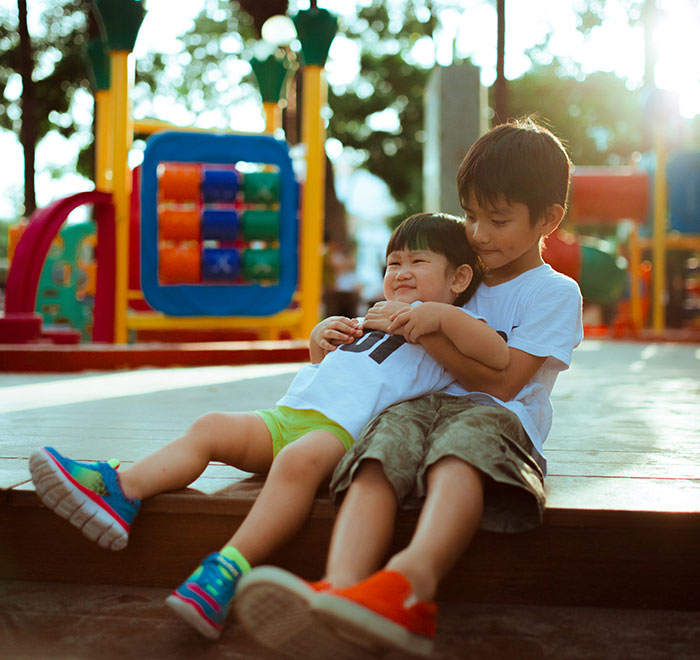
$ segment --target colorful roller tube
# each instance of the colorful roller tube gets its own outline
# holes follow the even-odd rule
[[[243,202],[253,204],[275,204],[279,202],[280,196],[280,175],[276,172],[251,172],[245,174],[243,178]]]
[[[263,241],[271,242],[279,240],[279,212],[275,210],[254,210],[245,210],[242,214],[242,238],[246,241]]]
[[[164,201],[181,202],[196,202],[200,198],[201,169],[198,164],[184,163],[161,163],[158,168],[158,185],[160,198]]]
[[[198,244],[185,244],[181,243],[174,246],[164,245],[159,246],[158,251],[159,267],[158,271],[161,284],[192,284],[201,282],[201,252]]]
[[[207,208],[202,213],[201,227],[203,240],[234,241],[238,239],[239,235],[239,220],[238,213],[232,209],[213,209]]]
[[[253,281],[274,281],[278,279],[279,275],[279,261],[280,263],[279,250],[267,248],[265,249],[248,249],[243,251],[242,264],[242,270],[244,278]]]
[[[239,186],[239,178],[236,169],[204,169],[202,178],[201,187],[202,198],[204,203],[231,203],[235,202],[238,194]]]
[[[200,241],[200,214],[195,206],[189,208],[180,208],[160,207],[158,211],[158,222],[160,239],[164,241],[182,242],[183,241]]]
[[[204,281],[211,280],[221,280],[232,281],[238,278],[240,270],[240,264],[241,260],[239,251],[234,248],[204,248],[202,252],[202,277]]]

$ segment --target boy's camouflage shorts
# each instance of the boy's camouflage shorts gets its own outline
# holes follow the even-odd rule
[[[426,473],[431,466],[443,457],[455,456],[481,471],[485,476],[485,498],[481,529],[500,532],[519,532],[537,527],[541,522],[545,504],[544,479],[541,469],[532,457],[533,446],[515,414],[503,407],[478,403],[467,398],[436,394],[392,405],[373,419],[335,469],[330,486],[331,496],[338,505],[350,485],[357,468],[363,459],[375,459],[381,462],[385,474],[395,490],[400,506],[404,509],[421,508],[426,492]]]

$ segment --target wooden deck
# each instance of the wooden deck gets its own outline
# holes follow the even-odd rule
[[[547,606],[580,606],[700,610],[700,346],[689,344],[586,341],[575,353],[574,366],[560,377],[554,392],[555,422],[546,447],[549,459],[548,508],[542,529],[515,537],[481,533],[442,587],[442,601]],[[29,480],[27,460],[33,450],[48,443],[74,458],[138,460],[177,435],[198,415],[210,410],[249,410],[270,405],[283,393],[299,365],[269,364],[66,374],[0,373],[0,579],[163,587],[176,586],[204,555],[226,540],[248,509],[261,481],[223,465],[212,465],[189,491],[162,495],[145,503],[126,551],[113,554],[101,550],[40,505]],[[311,518],[295,540],[270,560],[314,579],[321,572],[334,512],[326,497],[318,496]],[[395,542],[400,546],[409,536],[415,518],[405,515],[400,518]]]

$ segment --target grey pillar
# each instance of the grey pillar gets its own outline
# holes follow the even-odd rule
[[[487,93],[480,83],[480,69],[467,62],[436,68],[431,73],[425,95],[425,122],[426,140],[424,148],[423,185],[425,211],[441,211],[459,215],[463,213],[459,203],[456,184],[457,169],[471,144],[487,130]]]

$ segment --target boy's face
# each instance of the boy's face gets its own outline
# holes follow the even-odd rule
[[[471,193],[464,208],[466,219],[465,227],[467,238],[472,248],[481,258],[489,277],[501,274],[505,277],[512,277],[543,263],[540,252],[540,239],[547,233],[546,220],[538,219],[533,225],[530,220],[528,207],[523,203],[507,202],[504,198],[493,204],[486,204],[484,208],[478,204],[475,195]]]
[[[392,252],[387,257],[387,265],[384,280],[384,295],[386,300],[406,303],[410,304],[417,301],[426,302],[437,302],[452,303],[457,295],[454,291],[456,270],[450,266],[445,256],[429,250],[411,250],[406,248]]]

